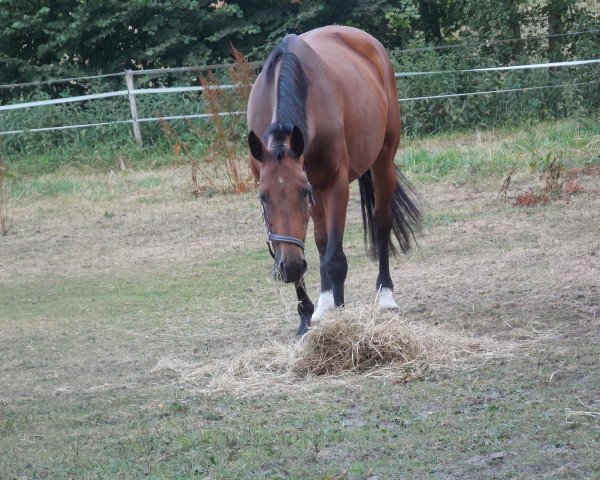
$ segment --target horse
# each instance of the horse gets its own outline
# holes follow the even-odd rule
[[[270,252],[274,259],[273,272],[276,279],[295,285],[300,323],[296,335],[301,336],[328,311],[344,305],[344,285],[348,270],[343,241],[351,181],[358,179],[360,193],[365,247],[372,258],[378,260],[379,270],[375,285],[380,309],[399,309],[392,292],[394,287],[390,274],[389,256],[398,252],[390,237],[393,232],[402,251],[406,253],[415,239],[415,232],[420,226],[420,214],[413,190],[393,162],[400,142],[400,114],[393,65],[383,45],[366,32],[351,27],[327,26],[298,35],[288,34],[269,56],[251,90],[247,107],[249,166],[258,184],[259,198]],[[308,296],[304,276],[308,266],[304,253],[308,223],[311,216],[320,263],[320,293],[316,309]]]

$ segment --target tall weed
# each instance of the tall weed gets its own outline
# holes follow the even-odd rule
[[[7,188],[5,182],[6,179],[12,176],[5,162],[0,157],[0,235],[5,236],[7,235],[12,225],[13,217],[9,215],[7,206],[8,200]]]
[[[224,163],[226,172],[231,185],[237,193],[247,191],[249,187],[247,176],[240,164],[241,151],[240,146],[245,138],[246,126],[245,111],[254,77],[253,71],[240,52],[232,47],[235,62],[228,72],[228,79],[234,87],[225,89],[217,76],[213,73],[199,79],[204,88],[207,110],[212,119],[213,135],[207,151],[206,161],[220,161]],[[221,112],[228,112],[231,114],[223,117]],[[204,132],[200,132],[200,138],[205,137]]]
[[[199,82],[203,88],[202,93],[206,111],[210,116],[211,122],[198,129],[188,118],[186,121],[189,131],[194,133],[199,141],[207,146],[202,161],[208,164],[212,163],[222,167],[232,191],[239,193],[247,191],[250,187],[246,169],[240,165],[240,160],[245,155],[240,147],[246,131],[245,111],[254,77],[253,69],[240,52],[232,47],[235,62],[227,71],[226,84],[214,71],[199,77]],[[185,140],[165,121],[161,120],[162,129],[174,143],[175,151],[182,150],[190,163],[194,195],[199,195],[204,189],[196,180],[200,172],[214,190],[216,186],[217,181],[213,178],[201,167],[199,162],[190,151],[189,142]]]

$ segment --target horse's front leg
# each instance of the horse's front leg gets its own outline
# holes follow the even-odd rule
[[[326,312],[331,310],[335,307],[333,297],[331,282],[327,273],[324,260],[327,250],[327,230],[323,197],[320,191],[314,191],[314,206],[312,212],[312,216],[314,228],[314,236],[319,255],[320,267],[320,294],[318,300],[316,309],[312,317],[312,321],[316,322],[321,320]]]
[[[304,277],[302,277],[300,281],[294,284],[298,301],[298,305],[297,309],[300,317],[300,325],[295,336],[299,337],[303,335],[311,325],[311,320],[314,310],[314,306],[307,293]]]
[[[316,312],[313,316],[314,321],[320,320],[326,312],[344,304],[344,285],[348,268],[346,257],[343,251],[343,239],[349,194],[349,186],[346,179],[341,179],[326,191],[321,192],[321,197],[313,216],[315,227],[315,237],[320,256],[321,290]]]

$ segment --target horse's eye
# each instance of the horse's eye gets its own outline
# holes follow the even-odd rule
[[[262,192],[260,193],[259,194],[259,199],[261,203],[268,203],[268,195],[266,193]]]

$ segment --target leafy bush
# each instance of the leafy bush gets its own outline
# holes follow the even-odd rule
[[[553,85],[566,85],[561,87],[424,100],[401,101],[404,135],[422,135],[435,132],[506,125],[516,125],[533,121],[557,119],[569,116],[597,116],[600,111],[600,86],[598,82],[600,65],[587,65],[578,67],[494,72],[463,72],[404,77],[397,78],[399,99],[405,98],[525,88]],[[2,154],[14,172],[29,173],[52,170],[66,164],[82,164],[105,168],[115,168],[123,157],[144,165],[157,165],[173,161],[173,145],[157,121],[141,123],[144,147],[137,146],[133,140],[130,124],[125,123],[98,127],[3,136]],[[441,45],[435,50],[427,49],[426,36],[416,35],[407,45],[413,51],[392,50],[391,55],[397,72],[453,71],[512,64],[545,63],[550,59],[549,41],[546,37],[524,38],[519,41],[506,41],[499,37],[488,43],[476,43],[477,38],[472,32],[453,42],[472,39],[474,43],[459,47]],[[128,97],[113,98],[3,112],[0,116],[0,131],[130,120]],[[206,113],[206,96],[198,92],[181,93],[137,95],[139,118]],[[599,19],[593,16],[570,17],[569,25],[573,30],[597,32],[560,37],[560,52],[552,51],[552,60],[591,59],[600,57]],[[125,88],[124,78],[110,78],[70,82],[68,88],[48,87],[12,89],[10,95],[3,91],[3,98],[23,102],[79,94],[102,92]],[[218,133],[210,119],[198,119],[190,122],[176,121],[170,123],[172,130],[199,156],[204,155]],[[170,74],[159,77],[139,77],[137,88],[198,85],[198,79],[188,74]],[[223,119],[223,126],[236,129],[231,135],[243,149],[244,124]],[[412,20],[395,11],[386,17],[407,28]],[[216,71],[221,83],[229,83],[228,71]],[[499,29],[497,33],[507,36],[511,32]],[[481,31],[492,38],[493,32]]]
[[[600,65],[592,64],[583,66],[486,72],[462,72],[402,77],[397,79],[399,98],[407,98],[504,90],[520,90],[511,92],[421,100],[401,101],[404,134],[414,135],[468,128],[483,128],[500,125],[516,125],[524,122],[563,118],[569,116],[597,115],[600,110]],[[507,47],[502,43],[489,46],[483,45],[470,48],[433,51],[393,52],[393,61],[398,72],[453,71],[502,66]],[[599,34],[595,33],[577,42],[572,54],[566,50],[562,60],[599,58],[600,52]],[[520,54],[509,63],[513,65],[548,62],[542,49],[535,45],[540,39],[535,39],[527,43],[527,48],[520,49]],[[566,85],[562,87],[537,89],[548,85]]]

